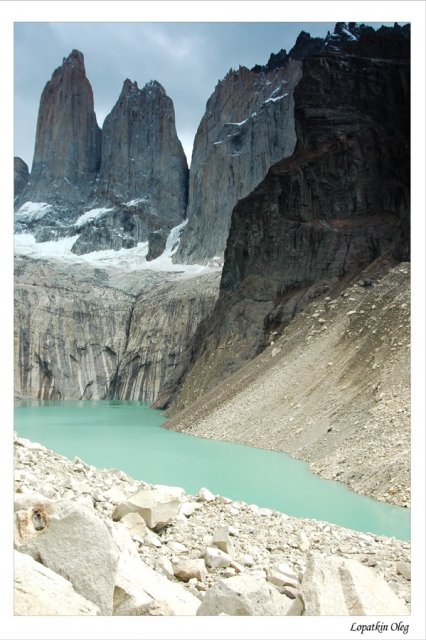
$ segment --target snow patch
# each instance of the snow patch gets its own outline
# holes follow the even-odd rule
[[[150,196],[144,196],[132,200],[123,204],[125,204],[125,206],[132,207],[136,206],[140,203],[150,203],[151,201]]]
[[[346,28],[343,28],[342,31],[345,35],[349,37],[349,39],[353,41],[357,41],[358,39],[355,35]]]
[[[96,219],[102,216],[106,213],[113,210],[112,208],[95,208],[88,211],[83,214],[76,220],[75,225],[78,228],[82,226],[88,222]]]
[[[241,126],[247,122],[249,118],[246,118],[246,119],[240,122],[231,122],[227,123],[227,125],[240,126]],[[249,117],[251,117],[250,115]]]
[[[14,250],[16,255],[26,255],[35,258],[41,258],[66,259],[69,253],[73,256],[75,255],[71,253],[71,248],[75,242],[78,236],[62,238],[57,240],[40,243],[36,242],[34,235],[33,234],[22,234],[15,234],[14,239]]]
[[[47,242],[37,243],[32,234],[16,234],[14,245],[15,255],[25,255],[33,258],[46,259],[77,264],[89,263],[96,266],[130,272],[147,270],[161,272],[172,272],[179,273],[184,277],[190,277],[220,270],[221,266],[215,258],[208,266],[196,264],[190,265],[172,263],[172,256],[176,253],[179,243],[180,235],[187,223],[187,220],[171,230],[167,240],[164,253],[153,261],[146,261],[148,250],[148,242],[141,242],[131,249],[109,250],[101,250],[81,255],[72,254],[71,248],[78,238],[78,235]]]
[[[43,218],[53,207],[47,203],[43,202],[35,202],[27,201],[17,210],[15,216],[16,220],[26,222],[38,220]]]
[[[271,97],[265,101],[264,102],[263,104],[266,104],[270,102],[276,102],[283,99],[284,97],[288,96],[288,93],[286,93],[276,97]]]

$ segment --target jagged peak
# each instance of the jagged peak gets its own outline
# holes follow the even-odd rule
[[[282,68],[288,64],[289,57],[295,60],[302,60],[308,56],[326,53],[331,54],[348,52],[352,53],[356,52],[362,55],[368,55],[370,43],[374,41],[378,54],[383,46],[383,37],[388,39],[392,38],[404,42],[410,39],[410,24],[401,27],[397,22],[392,27],[382,26],[376,30],[372,27],[354,22],[336,22],[333,33],[328,32],[324,38],[318,37],[311,37],[310,33],[302,30],[299,34],[293,47],[287,55],[286,49],[281,49],[277,54],[272,53],[266,65],[256,65],[250,70],[256,73],[267,72],[273,69]],[[383,50],[381,54],[385,55]]]
[[[141,91],[144,95],[149,97],[161,95],[162,96],[166,96],[166,92],[163,86],[156,80],[151,80],[147,82]]]
[[[84,57],[83,53],[76,49],[73,49],[67,58],[63,57],[63,66],[69,66],[80,67],[84,71],[85,66],[84,65]]]
[[[55,78],[64,74],[72,72],[72,70],[77,70],[79,74],[83,77],[85,77],[85,70],[84,57],[83,53],[74,48],[68,56],[63,58],[62,65],[55,69],[52,75],[52,80]]]
[[[127,97],[136,94],[140,94],[140,89],[139,91],[138,85],[136,81],[132,81],[128,78],[126,78],[123,83],[123,85],[120,97],[123,97],[121,96]]]

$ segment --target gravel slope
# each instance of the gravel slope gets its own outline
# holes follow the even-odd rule
[[[232,441],[258,447],[286,452],[311,464],[312,469],[328,479],[338,479],[356,491],[383,501],[403,506],[410,506],[410,264],[402,263],[387,271],[383,263],[368,270],[361,279],[334,298],[325,295],[315,301],[286,327],[281,336],[271,336],[270,346],[259,356],[192,405],[174,416],[166,427],[202,437]]]

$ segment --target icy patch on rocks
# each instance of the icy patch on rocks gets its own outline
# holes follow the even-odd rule
[[[95,208],[88,211],[83,214],[76,220],[75,225],[78,229],[87,223],[99,218],[103,216],[107,213],[113,210],[112,208]]]
[[[170,231],[163,254],[151,261],[145,260],[148,253],[148,242],[141,242],[131,249],[122,248],[118,250],[100,250],[80,255],[74,254],[71,250],[79,235],[45,242],[36,242],[34,234],[14,234],[14,250],[16,255],[23,255],[38,259],[46,259],[77,264],[91,263],[96,266],[126,271],[140,271],[144,270],[160,272],[171,272],[178,273],[185,277],[191,277],[221,270],[221,260],[215,258],[207,265],[173,263],[172,258],[178,248],[181,234],[187,223],[187,219]],[[104,215],[107,209],[94,209],[80,216],[76,223],[80,226],[89,221],[89,217],[82,221],[83,216],[93,215],[92,219]]]
[[[27,201],[16,211],[15,216],[15,220],[21,222],[27,222],[39,220],[43,218],[52,208],[52,206],[45,202],[35,202]]]

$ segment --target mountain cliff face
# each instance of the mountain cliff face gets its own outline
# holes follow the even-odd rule
[[[74,50],[55,72],[43,91],[40,103],[34,159],[28,185],[20,194],[17,201],[16,231],[35,233],[38,242],[65,236],[77,236],[73,251],[79,254],[101,249],[117,249],[135,246],[138,242],[148,240],[150,232],[161,231],[166,232],[183,221],[186,209],[188,173],[186,158],[176,133],[173,103],[159,83],[151,82],[140,91],[135,83],[126,80],[118,101],[105,121],[102,132],[97,126],[91,86],[85,75],[83,54]],[[37,208],[29,203],[46,204]]]
[[[106,117],[102,131],[102,145],[101,166],[95,189],[97,203],[109,210],[102,216],[90,221],[82,229],[73,249],[74,253],[81,254],[96,249],[112,249],[128,248],[148,239],[153,232],[166,234],[173,227],[181,223],[185,215],[187,196],[188,168],[186,158],[176,132],[173,102],[159,83],[152,80],[140,91],[136,83],[126,80],[119,98],[111,113]]]
[[[72,250],[76,255],[99,249],[130,248],[143,239],[151,241],[147,259],[155,259],[165,247],[170,229],[182,220],[189,195],[188,217],[175,258],[176,262],[205,262],[226,250],[219,297],[212,313],[217,294],[217,276],[186,280],[162,275],[137,277],[122,275],[114,285],[109,270],[74,268],[70,274],[56,263],[57,278],[46,264],[18,260],[16,341],[17,393],[22,396],[143,399],[166,407],[180,394],[179,407],[186,405],[264,349],[296,314],[324,291],[338,291],[376,260],[386,256],[390,264],[409,259],[409,27],[373,29],[338,22],[334,33],[321,40],[302,32],[292,50],[271,55],[267,65],[230,72],[213,93],[197,133],[189,181],[186,161],[176,134],[172,103],[159,83],[152,82],[142,89],[128,80],[99,137],[81,53],[74,51],[53,75],[42,96],[35,158],[29,182],[17,199],[16,230],[34,233],[38,242],[68,235],[76,238]],[[60,130],[66,138],[73,126],[77,134],[66,150],[60,141]]]
[[[25,188],[28,182],[29,176],[29,172],[28,165],[19,157],[14,157],[14,195],[16,199],[19,195]]]
[[[211,312],[218,293],[219,274],[215,273],[184,280],[173,274],[158,274],[145,271],[133,273],[119,270],[115,273],[85,264],[81,265],[74,264],[72,270],[67,264],[16,257],[15,269],[15,395],[19,398],[58,399],[125,399],[153,402],[174,368],[187,366],[186,353],[199,322]]]
[[[196,134],[189,178],[188,223],[183,234],[180,246],[175,258],[176,262],[204,263],[215,256],[222,256],[228,235],[232,209],[238,200],[250,193],[266,174],[271,164],[292,154],[296,142],[293,111],[293,90],[300,78],[301,64],[291,60],[285,67],[258,72],[242,67],[237,71],[230,71],[218,85],[207,103],[206,111]]]
[[[86,76],[83,56],[79,51],[73,50],[60,67],[55,70],[50,81],[46,85],[41,96],[36,135],[35,149],[29,184],[21,196],[20,201],[48,202],[52,204],[83,204],[87,202],[100,163],[101,135],[95,116],[92,88]]]
[[[232,71],[217,86],[209,101],[195,138],[189,185],[188,222],[175,261],[204,262],[216,255],[223,256],[229,232],[232,210],[236,203],[251,192],[265,176],[270,166],[293,153],[296,142],[293,93],[302,76],[301,63],[305,58],[336,53],[369,58],[409,59],[409,35],[406,28],[396,26],[392,29],[383,27],[377,31],[363,25],[337,23],[334,33],[324,38],[310,38],[309,34],[302,31],[288,55],[285,50],[272,54],[266,66],[256,65],[252,70],[242,67],[237,71]],[[334,79],[329,75],[328,89],[332,94],[340,89],[334,86]],[[313,85],[316,81],[313,77],[311,91],[316,91]],[[323,91],[323,97],[327,98],[328,92]],[[356,91],[353,83],[349,88]],[[325,118],[320,124],[325,125]]]
[[[369,45],[377,57],[341,53],[334,48],[303,58],[301,78],[294,91],[294,114],[297,143],[293,154],[271,167],[264,181],[247,197],[239,201],[233,211],[218,302],[212,315],[197,333],[193,359],[194,366],[187,376],[181,397],[188,402],[240,366],[266,346],[274,332],[279,330],[314,297],[352,278],[381,255],[397,261],[409,258],[409,217],[410,157],[409,138],[410,87],[406,32],[390,30],[396,40],[395,55],[402,51],[403,58],[386,58],[390,37],[384,38],[386,46],[381,50],[379,41]]]
[[[102,158],[98,192],[103,197],[110,201],[117,200],[121,202],[138,199],[152,210],[152,215],[156,215],[174,226],[183,220],[186,206],[188,170],[185,154],[176,133],[173,101],[167,96],[163,87],[157,81],[151,81],[140,91],[136,83],[126,80],[117,103],[105,120],[102,131]]]

